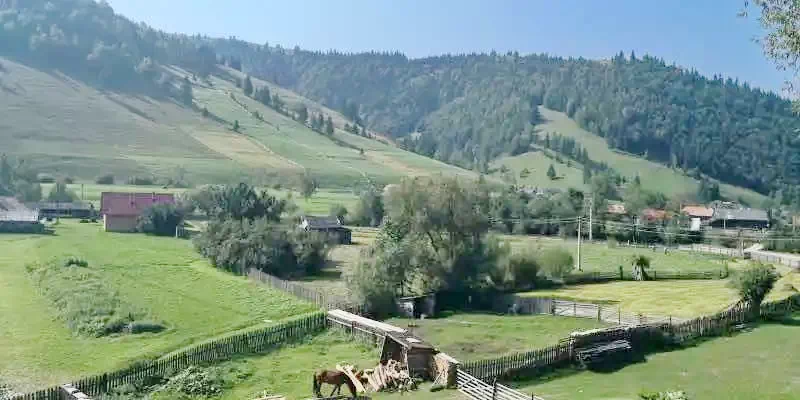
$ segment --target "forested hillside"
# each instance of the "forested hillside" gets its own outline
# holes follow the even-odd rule
[[[656,57],[618,54],[610,60],[565,59],[546,55],[490,54],[449,55],[412,60],[399,53],[342,54],[335,52],[323,53],[250,44],[235,40],[215,40],[210,43],[219,54],[240,60],[245,70],[341,110],[357,114],[369,128],[391,134],[417,152],[474,169],[485,169],[489,161],[504,153],[520,153],[537,140],[535,105],[567,113],[585,129],[605,138],[611,146],[696,174],[701,173],[724,181],[768,193],[780,190],[784,201],[794,201],[800,194],[793,186],[800,183],[800,120],[793,114],[790,102],[774,94],[717,76],[706,78],[695,71],[673,66]]]
[[[190,68],[201,75],[207,75],[215,68],[217,57],[211,47],[199,45],[189,37],[157,31],[143,24],[136,24],[115,13],[107,3],[90,0],[2,0],[0,4],[0,55],[14,58],[47,70],[57,70],[74,78],[103,88],[180,96],[170,80],[171,75],[161,69],[161,65],[178,65]]]

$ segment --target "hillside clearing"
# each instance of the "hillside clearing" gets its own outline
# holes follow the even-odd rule
[[[678,171],[648,160],[610,148],[604,139],[579,127],[576,122],[563,113],[540,107],[540,112],[545,122],[536,126],[541,135],[548,133],[557,133],[574,139],[587,150],[591,159],[598,162],[604,162],[624,176],[632,177],[638,174],[641,178],[643,187],[648,190],[662,192],[668,196],[680,196],[697,193],[698,182]],[[581,171],[576,168],[579,164],[573,162],[573,169],[563,164],[559,164],[537,151],[512,157],[507,157],[496,160],[492,167],[506,165],[522,183],[533,186],[563,188],[571,187],[584,188]],[[735,200],[742,198],[755,207],[760,205],[766,197],[753,191],[725,184],[719,184],[723,195]],[[555,165],[558,173],[566,178],[562,180],[550,181],[545,174],[547,166],[551,163]],[[527,167],[531,172],[528,178],[520,178],[520,172]]]
[[[55,228],[55,236],[0,235],[0,355],[0,374],[6,383],[21,391],[64,382],[77,377],[122,367],[135,359],[147,356],[156,356],[207,338],[245,327],[275,323],[284,318],[312,311],[314,307],[281,292],[275,291],[210,267],[193,249],[189,241],[132,234],[115,234],[103,232],[98,224],[80,224],[75,221],[62,220]],[[73,335],[62,320],[58,318],[49,300],[40,295],[35,283],[24,270],[27,263],[62,259],[69,256],[78,256],[88,261],[89,267],[126,303],[167,324],[167,330],[160,333],[92,338]]]

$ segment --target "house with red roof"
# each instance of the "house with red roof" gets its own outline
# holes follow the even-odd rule
[[[100,212],[103,218],[104,230],[110,232],[135,232],[137,227],[138,219],[144,210],[156,204],[175,204],[175,199],[173,194],[165,193],[135,193],[103,192],[101,195],[101,208]]]

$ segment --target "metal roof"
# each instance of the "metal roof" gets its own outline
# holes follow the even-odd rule
[[[744,208],[740,209],[715,209],[712,220],[733,220],[756,221],[769,221],[769,219],[766,211],[758,209]]]

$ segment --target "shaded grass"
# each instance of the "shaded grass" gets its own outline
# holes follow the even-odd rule
[[[80,224],[76,221],[62,220],[52,236],[0,235],[0,355],[0,376],[18,392],[64,382],[77,377],[119,368],[140,357],[159,355],[231,331],[252,326],[276,323],[284,318],[312,311],[315,307],[287,295],[213,268],[194,251],[190,242],[178,239],[152,237],[144,235],[105,233],[98,224]],[[88,260],[90,270],[103,280],[106,290],[117,292],[121,300],[157,320],[168,321],[168,329],[160,333],[98,338],[75,336],[58,317],[58,313],[47,298],[38,294],[36,286],[25,271],[25,265],[72,255]]]
[[[692,400],[713,400],[720,399],[743,400],[757,399],[772,400],[785,400],[796,399],[800,389],[800,360],[790,349],[795,348],[800,327],[796,316],[794,322],[786,324],[771,323],[758,325],[755,329],[729,337],[716,338],[686,349],[648,355],[646,362],[629,365],[613,373],[599,373],[587,371],[568,373],[528,382],[516,383],[523,391],[536,394],[550,400],[636,400],[640,391],[650,391],[685,390]]]
[[[476,313],[458,313],[436,318],[421,320],[412,320],[401,318],[389,319],[387,323],[406,328],[413,322],[413,332],[438,348],[462,362],[496,357],[550,346],[558,343],[559,339],[566,337],[572,332],[604,327],[609,325],[592,319],[553,316],[547,315],[524,315],[517,316]]]

